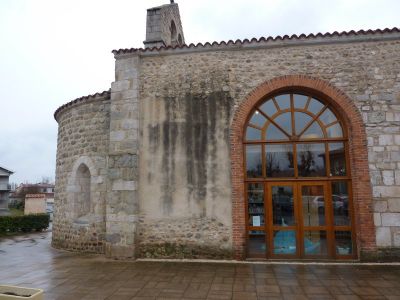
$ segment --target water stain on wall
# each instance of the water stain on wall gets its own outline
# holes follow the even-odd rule
[[[201,216],[206,216],[206,198],[210,196],[213,200],[217,197],[218,165],[219,161],[218,152],[223,150],[228,156],[229,150],[229,125],[231,106],[233,101],[228,92],[217,91],[208,94],[198,93],[187,93],[183,96],[165,97],[160,101],[164,107],[165,119],[159,124],[148,124],[149,138],[149,151],[154,154],[161,149],[161,181],[160,186],[163,215],[168,216],[174,211],[174,200],[177,181],[185,183],[188,207],[195,207],[196,215]],[[184,161],[185,170],[177,170],[177,160]],[[152,182],[152,175],[149,171],[147,175],[148,181]],[[223,144],[223,149],[219,149]]]

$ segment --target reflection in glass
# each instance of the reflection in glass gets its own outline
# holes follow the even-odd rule
[[[274,100],[269,100],[265,102],[260,106],[260,110],[262,110],[266,115],[270,117],[276,113],[277,111],[277,109],[273,101]]]
[[[294,177],[293,150],[293,146],[290,144],[277,144],[275,145],[266,145],[265,152],[266,150],[265,157],[266,171],[267,177]]]
[[[251,119],[250,118],[250,123],[257,126],[261,127],[265,126],[264,125],[267,120],[260,112],[256,111],[255,111]]]
[[[346,181],[336,181],[332,183],[332,204],[334,212],[334,225],[339,226],[346,226],[350,225],[349,204],[348,186]]]
[[[335,231],[335,232],[336,254],[341,255],[351,255],[352,253],[352,245],[351,232],[349,231]]]
[[[252,127],[248,126],[246,132],[246,140],[260,140],[261,138],[261,131]]]
[[[272,186],[272,196],[273,218],[273,224],[281,226],[291,226],[295,224],[294,209],[293,186]]]
[[[286,135],[279,129],[274,125],[271,123],[270,123],[267,128],[266,133],[266,140],[288,140],[288,136]]]
[[[298,172],[298,176],[307,177],[326,176],[325,157],[325,144],[320,143],[316,144],[306,143],[308,144],[297,144],[297,158]]]
[[[264,191],[262,183],[250,183],[246,186],[248,187],[247,193],[248,197],[248,204],[249,224],[251,226],[265,226],[264,215]]]
[[[266,242],[265,233],[266,232],[257,230],[257,231],[252,230],[248,232],[247,252],[249,257],[264,257],[266,254]]]
[[[301,194],[302,198],[303,221],[304,226],[325,226],[325,203],[323,186],[319,185],[308,185],[306,186],[302,186]]]
[[[281,230],[279,231],[274,231],[274,235],[273,239],[274,251],[273,249],[274,254],[295,254],[296,252],[296,234],[294,230]]]
[[[294,113],[295,123],[295,130],[297,135],[301,133],[304,130],[305,126],[309,124],[312,119],[312,117],[305,113],[300,112],[296,112]]]
[[[262,162],[261,145],[246,145],[246,163],[247,177],[251,178],[262,177]]]
[[[289,112],[285,113],[284,113],[278,116],[274,119],[275,123],[288,133],[290,136],[292,133],[292,126],[291,113]]]
[[[323,132],[318,122],[314,121],[310,127],[301,135],[301,138],[308,139],[323,138],[324,136]]]
[[[309,97],[307,96],[296,94],[293,95],[294,99],[294,108],[303,109],[304,109],[305,106]]]
[[[304,253],[307,255],[326,255],[328,254],[327,247],[327,238],[326,231],[304,231]]]
[[[283,94],[285,95],[276,96],[275,99],[278,104],[278,105],[281,110],[288,109],[290,108],[290,94]]]
[[[346,174],[346,163],[345,154],[344,143],[340,142],[341,143],[329,143],[329,148],[330,170],[330,175],[333,176],[345,176]]]
[[[324,106],[321,102],[315,99],[311,99],[311,100],[307,109],[315,115],[319,113],[322,109]]]
[[[337,121],[336,117],[335,116],[330,109],[326,109],[321,115],[320,117],[319,117],[322,122],[326,125],[331,123]]]
[[[337,123],[333,125],[326,128],[327,134],[328,137],[331,138],[339,137],[343,137],[343,132],[341,127],[339,123]]]

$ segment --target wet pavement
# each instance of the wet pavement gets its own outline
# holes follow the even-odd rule
[[[232,263],[146,262],[127,262],[108,260],[96,255],[84,255],[52,249],[50,245],[51,233],[47,232],[4,238],[0,238],[0,283],[45,289],[45,299],[209,299],[242,299],[246,300],[259,299],[400,299],[400,265],[391,265],[334,265],[270,264],[254,263],[250,264]]]

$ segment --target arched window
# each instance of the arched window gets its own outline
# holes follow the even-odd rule
[[[171,37],[171,42],[176,42],[177,38],[177,31],[176,26],[174,21],[172,19],[170,27]]]
[[[277,258],[285,256],[296,258],[354,258],[353,235],[351,218],[352,214],[351,189],[347,149],[348,145],[347,134],[342,122],[335,112],[334,108],[324,101],[306,93],[281,93],[268,98],[255,107],[249,117],[245,129],[244,140],[246,173],[245,177],[247,206],[248,244],[248,256]]]
[[[247,178],[290,177],[317,177],[340,176],[346,175],[345,152],[345,144],[347,140],[340,121],[330,107],[323,102],[313,97],[300,94],[282,94],[268,99],[259,105],[251,115],[245,132]]]
[[[78,168],[76,172],[75,181],[74,209],[74,214],[77,221],[82,221],[86,222],[89,212],[90,214],[91,196],[91,176],[89,168],[84,164],[82,163]]]

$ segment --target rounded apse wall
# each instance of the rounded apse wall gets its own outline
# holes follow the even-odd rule
[[[58,123],[58,134],[56,168],[56,178],[52,246],[64,249],[83,252],[104,253],[105,217],[106,182],[105,178],[106,170],[106,160],[108,147],[109,133],[110,92],[103,93],[77,99],[62,106],[55,113],[55,118]]]

